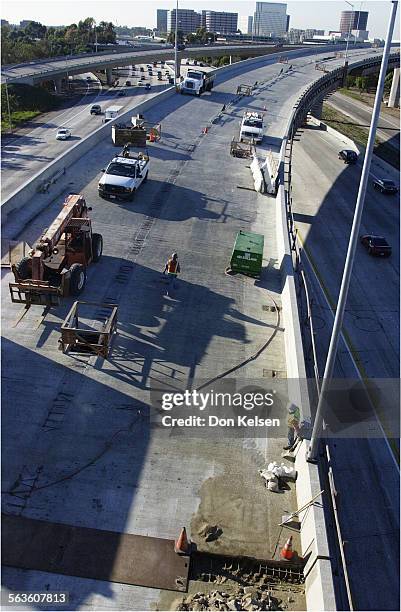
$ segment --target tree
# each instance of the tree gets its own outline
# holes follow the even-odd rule
[[[368,79],[367,77],[359,76],[357,77],[356,78],[356,87],[361,91],[366,91],[367,89],[368,83]]]
[[[28,37],[32,39],[41,39],[45,38],[47,29],[45,26],[38,22],[30,21],[23,30],[24,34]]]
[[[175,32],[173,31],[169,33],[167,37],[167,42],[174,45],[175,43]],[[183,31],[181,30],[177,30],[177,40],[178,44],[179,44],[183,43],[184,37]]]

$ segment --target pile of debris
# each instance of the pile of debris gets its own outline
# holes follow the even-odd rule
[[[178,605],[177,610],[185,611],[190,610],[196,611],[207,610],[233,611],[240,610],[254,611],[259,610],[279,610],[281,602],[272,596],[267,587],[263,591],[263,587],[248,586],[239,588],[233,593],[229,593],[222,591],[214,591],[210,593],[197,593],[187,597]]]
[[[278,492],[282,491],[281,482],[291,481],[295,482],[297,476],[297,472],[293,467],[288,467],[282,462],[280,466],[277,462],[272,462],[268,464],[267,469],[259,470],[259,474],[265,481],[266,486],[269,491]]]

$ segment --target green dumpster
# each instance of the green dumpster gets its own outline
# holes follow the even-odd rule
[[[239,272],[253,276],[259,276],[261,272],[264,246],[264,236],[260,234],[240,230],[237,235],[232,254],[230,265],[231,269],[235,272]]]

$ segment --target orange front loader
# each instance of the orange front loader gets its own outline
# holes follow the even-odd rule
[[[73,194],[66,197],[62,210],[50,226],[42,235],[37,243],[27,256],[11,266],[16,281],[9,284],[12,302],[23,303],[29,306],[33,304],[48,306],[57,306],[60,302],[60,298],[69,295],[79,295],[84,288],[86,281],[86,268],[92,262],[98,262],[102,255],[103,241],[101,234],[92,233],[91,219],[87,216],[91,208],[87,206],[83,195]]]

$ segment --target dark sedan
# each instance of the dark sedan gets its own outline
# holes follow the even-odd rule
[[[339,159],[341,159],[347,164],[354,164],[357,162],[358,158],[358,154],[353,150],[341,150],[338,154]]]
[[[384,237],[380,236],[370,235],[363,235],[360,239],[362,245],[367,249],[369,254],[373,256],[385,257],[389,257],[392,253],[392,249]]]
[[[378,190],[382,193],[387,194],[396,194],[398,191],[398,189],[393,181],[385,179],[377,179],[373,181],[373,185],[374,189]]]

